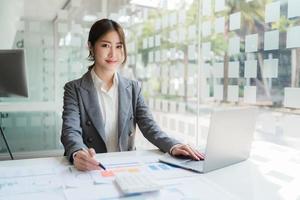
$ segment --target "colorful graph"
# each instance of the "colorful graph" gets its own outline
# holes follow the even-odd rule
[[[140,167],[136,166],[134,167],[122,167],[114,168],[106,170],[104,170],[100,172],[102,177],[111,177],[115,176],[116,173],[125,173],[123,172],[132,173],[136,173],[141,171]]]

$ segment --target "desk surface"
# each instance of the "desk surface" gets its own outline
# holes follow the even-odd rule
[[[300,200],[300,193],[299,189],[300,181],[300,152],[293,149],[265,142],[255,142],[252,147],[251,157],[246,161],[205,174],[200,174],[173,167],[157,162],[158,158],[162,153],[157,150],[124,152],[101,154],[97,154],[97,159],[107,166],[109,172],[98,171],[88,172],[80,172],[70,165],[64,157],[59,157],[6,161],[0,161],[0,200],[17,199],[112,199],[120,198],[125,199],[201,199],[259,200],[277,200],[281,199],[292,200]],[[124,198],[116,186],[113,181],[113,173],[124,173],[122,172],[137,173],[148,173],[164,186],[159,192],[150,193]]]

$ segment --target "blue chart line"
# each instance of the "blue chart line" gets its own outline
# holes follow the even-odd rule
[[[152,164],[148,165],[148,168],[152,171],[165,171],[170,170],[173,168],[165,164],[161,163],[154,163],[156,164]]]

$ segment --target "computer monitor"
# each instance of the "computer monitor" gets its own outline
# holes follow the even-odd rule
[[[25,64],[25,59],[24,50],[22,49],[14,49],[10,50],[0,50],[0,97],[11,97],[15,96],[28,97],[28,91],[26,75]]]

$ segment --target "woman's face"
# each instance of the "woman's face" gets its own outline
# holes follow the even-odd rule
[[[118,34],[116,31],[110,31],[102,37],[97,40],[93,49],[91,50],[94,54],[95,62],[95,67],[99,67],[105,70],[114,71],[123,63],[124,59],[124,54],[123,43],[122,43]]]

